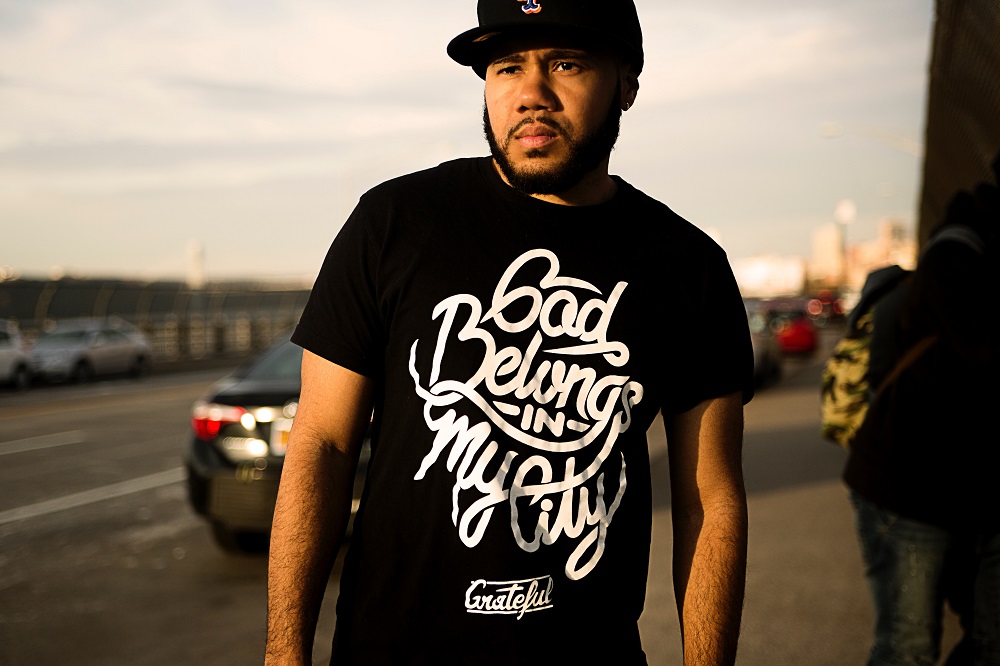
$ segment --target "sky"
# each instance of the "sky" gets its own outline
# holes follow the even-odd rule
[[[488,154],[481,128],[482,80],[446,57],[449,39],[477,24],[472,0],[353,2],[324,0],[0,0],[0,275],[176,279],[188,276],[193,249],[199,247],[208,279],[313,279],[330,242],[362,193],[383,180],[458,157]],[[832,222],[838,201],[854,200],[858,217],[848,230],[849,242],[874,238],[877,222],[890,217],[914,229],[919,192],[933,2],[929,0],[635,0],[644,31],[646,61],[637,102],[625,115],[610,169],[718,238],[732,260],[765,255],[810,256],[814,230]]]

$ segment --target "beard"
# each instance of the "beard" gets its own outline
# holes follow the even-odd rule
[[[620,107],[621,87],[619,83],[602,123],[591,132],[575,139],[569,136],[558,122],[545,116],[525,118],[509,131],[502,147],[493,132],[489,117],[488,109],[484,102],[483,123],[484,132],[492,156],[510,185],[524,194],[559,194],[570,190],[605,160],[613,149],[619,135],[622,111]],[[533,170],[529,168],[518,168],[510,160],[508,150],[514,134],[524,125],[530,123],[542,124],[556,131],[568,146],[568,153],[565,159],[545,170]],[[533,158],[545,156],[545,149],[533,149],[526,151],[525,156],[529,162]]]

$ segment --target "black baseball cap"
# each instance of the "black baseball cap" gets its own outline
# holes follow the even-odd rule
[[[637,73],[641,72],[644,60],[641,29],[633,0],[478,0],[479,27],[467,31],[454,38],[447,47],[448,55],[460,64],[472,67],[480,77],[484,78],[491,47],[500,38],[537,33],[554,33],[581,37],[596,43],[607,45],[625,55],[631,62]]]

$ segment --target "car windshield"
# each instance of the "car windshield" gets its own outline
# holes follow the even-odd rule
[[[267,380],[300,380],[300,369],[302,358],[302,348],[286,340],[263,356],[257,361],[247,367],[239,374],[246,379]]]
[[[39,337],[35,343],[35,347],[43,347],[74,346],[82,344],[86,341],[88,335],[88,331],[65,331],[44,334]]]

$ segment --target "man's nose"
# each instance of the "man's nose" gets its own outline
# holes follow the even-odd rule
[[[519,94],[520,107],[522,111],[554,110],[559,103],[546,72],[538,68],[531,68],[522,79]]]

